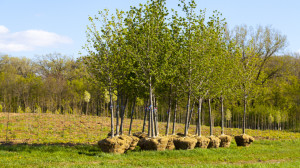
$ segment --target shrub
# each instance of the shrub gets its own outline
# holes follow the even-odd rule
[[[42,113],[41,107],[37,106],[35,110],[35,113]]]
[[[25,112],[26,113],[31,113],[33,111],[29,108],[31,107],[26,107]]]
[[[20,106],[19,106],[17,110],[17,113],[24,113],[24,112]]]
[[[55,113],[56,114],[60,114],[61,113],[59,109],[58,111],[56,108]]]

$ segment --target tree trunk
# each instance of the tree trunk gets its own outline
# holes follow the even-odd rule
[[[157,111],[156,100],[154,96],[154,100],[155,100],[153,104],[154,108],[153,106],[153,112],[154,118],[153,122],[154,121],[155,136],[158,136],[159,135],[158,120],[158,112]]]
[[[177,97],[175,101],[174,115],[173,122],[172,135],[175,135],[175,127],[176,119],[177,105]]]
[[[194,108],[195,102],[194,102],[190,111],[189,119],[188,124],[188,128],[186,129],[189,129],[190,124],[192,117]]]
[[[131,134],[132,124],[133,120],[134,108],[135,110],[136,97],[134,100],[132,109],[131,114],[130,126],[129,131],[129,137]]]
[[[9,139],[8,136],[8,129],[10,121],[10,117],[9,119],[10,115],[9,116],[10,112],[11,111],[7,111],[7,119],[6,132],[6,142],[7,144]]]
[[[153,117],[154,119],[153,112],[153,106],[152,91],[151,78],[150,76],[149,89],[150,94],[150,99],[149,114],[150,117],[149,118],[149,123],[148,136],[151,137],[155,136],[154,133],[154,128]]]
[[[243,121],[243,126],[242,130],[243,134],[245,134],[246,120],[246,109],[247,99],[246,101],[247,96],[245,94],[244,97],[244,108]]]
[[[120,131],[119,132],[121,136],[123,133],[123,127],[125,112],[128,100],[128,98],[126,98],[125,102],[122,103],[125,105],[121,105],[122,109],[121,107],[121,118]]]
[[[224,100],[223,97],[222,95],[220,99],[221,99],[221,121],[222,119],[221,124],[221,128],[222,126],[221,130],[221,134],[224,135],[224,113],[223,100]]]
[[[187,109],[186,114],[185,125],[184,136],[187,136],[188,134],[188,125],[189,115],[190,107],[189,109],[190,104],[190,100],[191,90],[189,90],[188,95]]]
[[[171,113],[171,96],[172,88],[170,84],[169,102],[169,103],[168,107],[169,105],[168,110],[167,116],[168,114],[167,119],[166,134],[166,137],[169,133],[169,128]]]
[[[88,102],[85,103],[87,103],[85,115],[87,115],[88,111]]]
[[[117,101],[116,114],[116,136],[119,136],[119,118],[120,104],[120,93],[118,93]]]
[[[115,137],[114,136],[114,121],[113,108],[112,93],[111,86],[109,89],[110,101],[110,105],[111,119],[111,138]]]
[[[210,127],[210,136],[214,135],[213,134],[213,125],[212,118],[211,105],[211,100],[209,97],[208,101],[209,109],[209,113]]]
[[[144,134],[145,130],[146,120],[147,117],[148,107],[146,104],[144,116],[143,127],[142,131]]]
[[[205,111],[203,106],[201,109],[201,114],[202,112],[201,117],[202,115],[202,120],[201,124],[204,125],[205,125]],[[203,99],[202,102],[203,104]]]
[[[200,96],[199,101],[198,114],[197,129],[197,135],[200,136],[201,136],[201,118],[202,104],[202,99]]]

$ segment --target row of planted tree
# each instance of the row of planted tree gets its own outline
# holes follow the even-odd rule
[[[112,131],[122,131],[122,121],[128,117],[143,119],[149,123],[149,136],[155,136],[158,121],[166,121],[169,127],[171,121],[185,123],[184,135],[188,135],[189,124],[196,124],[199,131],[201,125],[226,125],[232,127],[246,127],[256,129],[287,129],[299,131],[300,108],[299,73],[299,59],[296,55],[284,56],[273,56],[286,47],[286,37],[270,27],[259,27],[255,29],[244,26],[239,26],[230,31],[220,13],[214,12],[211,17],[205,16],[205,11],[197,10],[195,1],[187,2],[183,1],[179,2],[184,15],[180,16],[182,12],[174,10],[168,11],[164,0],[157,0],[131,8],[128,12],[116,11],[116,15],[110,15],[109,11],[104,11],[93,17],[89,17],[91,24],[87,30],[88,43],[84,48],[88,51],[88,55],[75,60],[55,53],[31,59],[2,56],[0,60],[0,111],[15,112],[21,112],[87,114],[102,116],[109,116],[116,119],[116,124],[112,124]]]
[[[201,10],[197,11],[196,3],[192,0],[188,2],[180,0],[178,5],[185,15],[180,16],[178,11],[171,9],[171,15],[166,7],[166,0],[153,0],[136,7],[131,7],[129,11],[125,12],[117,10],[115,14],[110,15],[108,10],[100,11],[98,15],[89,18],[91,24],[87,29],[87,43],[84,47],[88,52],[88,56],[84,57],[85,63],[95,83],[104,87],[108,92],[110,99],[109,108],[111,119],[111,138],[115,137],[114,131],[118,137],[124,116],[124,109],[129,99],[132,103],[131,121],[134,113],[136,98],[143,98],[145,106],[144,127],[148,115],[148,134],[150,138],[158,135],[158,117],[157,106],[164,106],[167,113],[165,120],[167,122],[166,135],[168,135],[172,109],[175,122],[179,103],[185,112],[180,118],[184,118],[185,127],[183,132],[186,137],[193,117],[197,126],[196,136],[201,134],[201,119],[203,99],[208,103],[209,124],[213,126],[212,100],[220,103],[221,125],[224,129],[224,100],[243,108],[243,133],[245,133],[248,104],[250,103],[252,107],[259,107],[260,101],[264,99],[265,87],[269,85],[269,81],[280,69],[279,67],[271,70],[265,67],[271,62],[272,55],[284,48],[286,44],[286,37],[268,27],[264,28],[260,27],[255,30],[248,32],[246,27],[238,27],[232,35],[229,31],[227,25],[221,14],[216,11],[207,19],[205,12]],[[293,109],[296,125],[299,118],[299,100],[296,100]],[[276,111],[277,128],[281,127],[279,119],[284,120],[284,108],[280,111]],[[268,115],[269,124],[273,123],[274,117]],[[260,122],[255,114],[251,122]],[[115,108],[113,98],[115,94],[117,98]],[[116,126],[114,122],[114,113],[116,113]],[[194,106],[199,107],[195,113]],[[119,124],[119,115],[121,119],[121,124]],[[297,93],[300,89],[294,88]]]

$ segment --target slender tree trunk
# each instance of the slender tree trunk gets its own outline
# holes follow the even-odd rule
[[[159,135],[158,120],[158,113],[156,104],[156,100],[154,97],[155,102],[154,100],[153,106],[154,104],[153,112],[154,118],[155,136],[158,136]]]
[[[151,109],[150,105],[149,104],[148,113],[149,111],[149,116],[148,121],[149,119],[148,124],[148,136],[150,137],[154,136],[150,134],[152,134],[151,127],[152,129],[152,117],[151,112],[152,114]]]
[[[109,89],[110,101],[110,105],[111,119],[111,138],[115,137],[114,136],[114,121],[113,108],[112,93],[111,86]]]
[[[254,125],[253,129],[257,129],[257,126],[256,128],[257,124],[257,115],[258,114],[254,113]]]
[[[238,119],[237,120],[238,124],[238,128],[240,128],[240,112],[238,112],[238,117],[237,115]]]
[[[142,131],[144,134],[145,130],[146,122],[148,109],[148,107],[146,104],[144,115],[143,127]]]
[[[205,125],[205,112],[204,107],[201,107],[201,111],[202,115],[201,113],[202,119],[201,125],[202,124],[203,125]],[[203,104],[203,99],[202,102]]]
[[[123,101],[124,105],[121,105],[122,109],[121,107],[121,121],[120,128],[120,132],[119,132],[121,136],[123,133],[123,127],[125,112],[128,101],[128,99],[127,97],[124,103]]]
[[[87,115],[88,111],[88,102],[86,102],[87,106],[86,105],[86,110],[85,115]]]
[[[177,105],[177,97],[175,101],[174,115],[173,122],[172,135],[175,135],[175,127],[176,119]]]
[[[117,101],[116,114],[116,136],[119,136],[119,118],[120,104],[120,93],[118,93]]]
[[[198,114],[197,129],[197,135],[200,136],[201,136],[201,118],[202,104],[202,99],[200,96],[199,101]]]
[[[8,130],[10,119],[9,117],[11,116],[9,115],[10,113],[11,112],[7,111],[7,119],[6,132],[6,142],[7,144],[9,139],[8,136]]]
[[[188,124],[189,116],[190,106],[189,108],[190,104],[190,100],[191,90],[189,90],[188,95],[187,109],[186,114],[185,125],[184,136],[187,136],[188,134]]]
[[[221,124],[221,128],[222,126],[221,130],[221,134],[224,135],[224,113],[223,100],[224,100],[223,97],[222,95],[220,99],[221,99],[221,121],[222,119]]]
[[[171,113],[171,96],[172,88],[170,84],[169,102],[169,103],[168,107],[169,105],[168,110],[167,116],[168,114],[167,119],[166,134],[166,137],[169,133],[169,128]]]
[[[150,97],[150,101],[149,116],[150,116],[149,119],[149,126],[148,133],[149,137],[151,137],[155,136],[154,131],[154,125],[153,120],[154,116],[153,115],[153,105],[152,92],[151,77],[150,78],[149,87]]]
[[[210,127],[210,136],[214,135],[213,134],[213,124],[212,117],[211,104],[211,100],[209,97],[208,101],[209,109],[209,113]]]
[[[191,121],[193,113],[195,102],[194,102],[190,111],[189,119],[188,124],[188,128],[186,129],[190,129],[189,128]]]
[[[246,109],[247,99],[246,101],[247,96],[245,94],[244,97],[244,108],[243,121],[243,129],[242,130],[243,134],[245,134],[246,120]]]
[[[136,97],[134,100],[132,109],[131,114],[130,126],[129,131],[129,135],[131,135],[132,124],[133,120],[134,108],[135,110]]]

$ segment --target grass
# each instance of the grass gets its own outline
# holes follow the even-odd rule
[[[294,133],[282,131],[270,131],[246,130],[247,134],[254,136],[257,140],[249,148],[239,147],[233,141],[230,148],[209,149],[179,150],[156,152],[158,151],[130,151],[126,154],[120,155],[109,154],[101,152],[95,144],[101,139],[106,137],[107,133],[110,132],[110,118],[104,117],[73,115],[41,114],[21,114],[11,113],[9,124],[7,130],[7,113],[0,113],[0,145],[0,167],[298,167],[300,164],[300,133]],[[134,120],[133,125],[133,132],[141,131],[142,124],[142,120]],[[241,133],[241,129],[226,128],[225,133],[233,136]],[[203,125],[202,130],[203,136],[208,136],[209,131],[209,127]],[[126,119],[124,127],[125,131],[124,133],[127,134],[130,120]],[[160,134],[164,133],[166,123],[160,123]],[[177,132],[182,132],[184,124],[176,124]],[[215,127],[214,131],[218,136],[220,133],[220,127]],[[192,134],[196,129],[192,124],[190,131]],[[6,143],[6,131],[8,134],[9,143]]]
[[[187,150],[163,151],[159,152],[155,151],[134,151],[121,155],[103,153],[94,145],[78,145],[74,146],[52,145],[26,145],[22,144],[12,145],[4,145],[0,146],[0,167],[97,167],[101,166],[106,167],[283,167],[296,167],[300,165],[300,140],[284,141],[272,141],[262,140],[254,143],[252,146],[247,148],[243,147],[237,147],[234,143],[230,148],[208,149],[201,149]]]
[[[7,113],[0,113],[0,142],[6,142],[6,130],[8,133],[8,138],[9,142],[14,143],[41,144],[61,143],[84,144],[96,144],[101,139],[105,138],[110,131],[110,118],[106,117],[89,116],[81,115],[69,115],[49,114],[21,113],[23,114],[11,113],[10,115],[10,119],[8,127],[8,131],[6,126],[7,122]],[[300,139],[300,133],[297,133],[282,131],[267,130],[263,131],[247,129],[246,132],[249,135],[254,136],[256,140],[270,139],[271,140],[283,140]],[[133,123],[132,132],[137,132],[142,130],[142,120],[134,120]],[[232,128],[226,128],[225,133],[232,136],[237,135],[242,133],[242,129]],[[165,132],[166,123],[159,123],[159,131],[162,136]],[[124,126],[124,134],[128,134],[129,123],[129,119],[125,119]],[[209,135],[209,127],[205,126],[202,126],[202,135],[207,136]],[[184,124],[176,124],[176,132],[183,132],[184,128]],[[220,135],[221,130],[220,127],[214,127],[214,135]],[[195,130],[195,125],[191,125],[189,132],[194,134]]]

